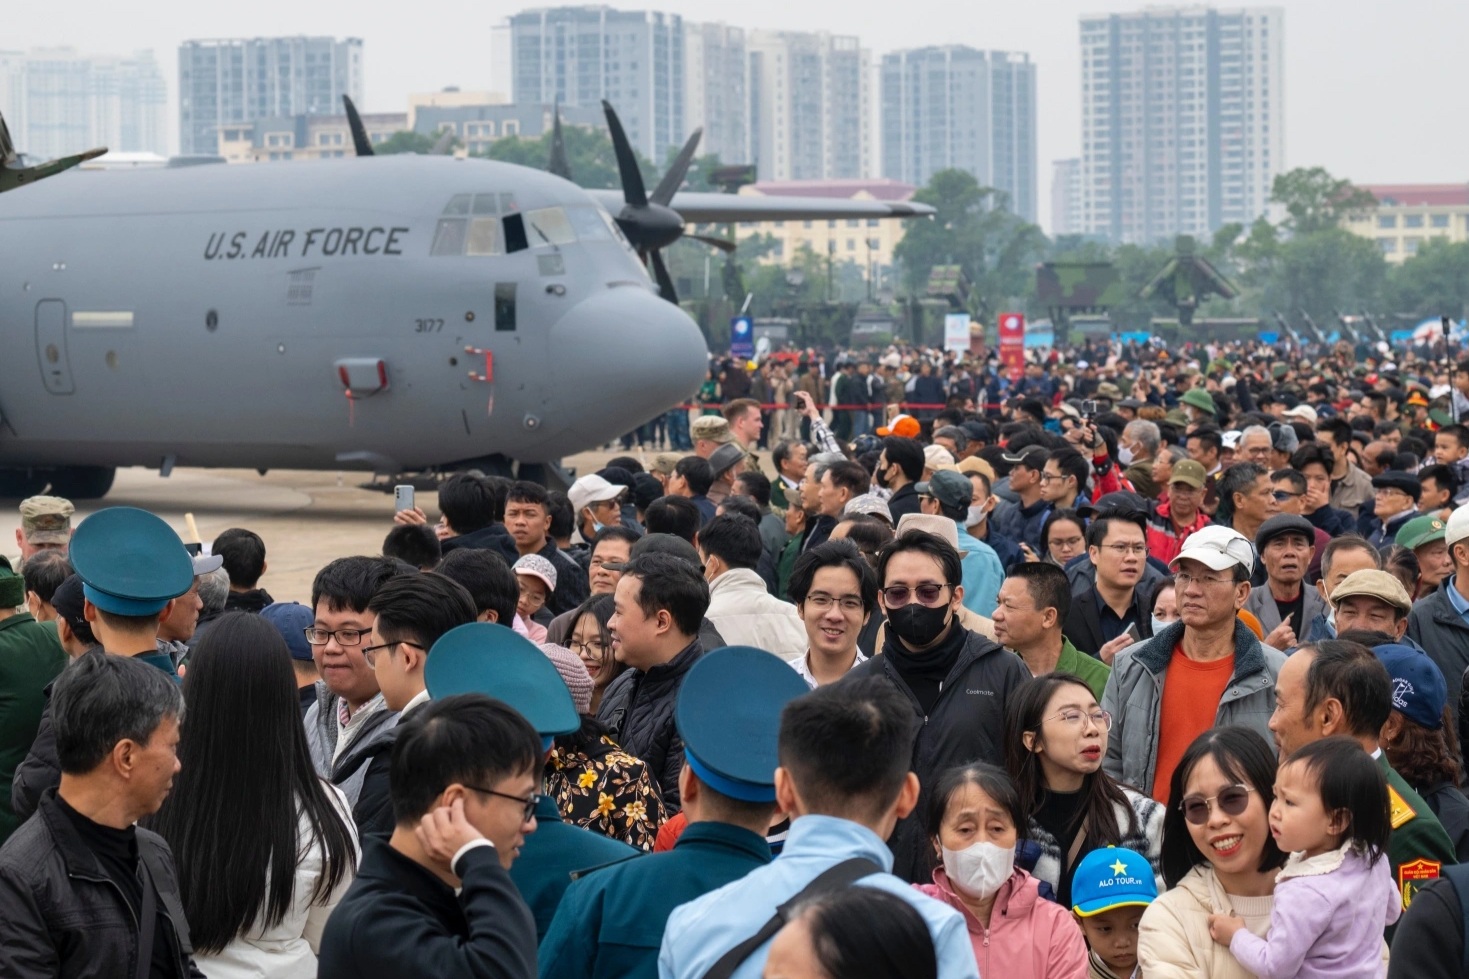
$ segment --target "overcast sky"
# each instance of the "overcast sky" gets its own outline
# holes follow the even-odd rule
[[[1469,3],[1457,0],[1284,0],[1286,49],[1286,165],[1320,165],[1360,183],[1469,182],[1469,96],[1465,62],[1469,47]],[[490,32],[508,15],[535,4],[430,0],[403,4],[354,0],[263,0],[226,4],[152,0],[145,10],[113,0],[70,0],[66,3],[14,4],[6,12],[2,45],[8,49],[63,45],[98,54],[154,48],[176,100],[177,44],[187,38],[319,34],[363,38],[367,111],[403,111],[409,94],[453,85],[472,90],[491,87]],[[1084,13],[1127,11],[1144,5],[1106,0],[853,0],[792,3],[787,0],[674,0],[662,4],[615,3],[626,9],[662,9],[692,20],[723,21],[750,28],[855,32],[874,53],[941,42],[1027,52],[1037,66],[1039,98],[1039,186],[1043,218],[1049,210],[1050,161],[1079,154],[1080,135],[1078,16]]]

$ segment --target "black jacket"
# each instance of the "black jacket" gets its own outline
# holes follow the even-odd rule
[[[497,523],[465,534],[447,539],[441,542],[441,552],[446,555],[455,550],[471,550],[480,549],[487,550],[500,554],[511,566],[519,557],[519,553],[514,542],[505,526]]]
[[[914,813],[899,822],[888,844],[894,855],[893,874],[913,883],[929,883],[935,862],[932,844],[923,827],[929,792],[939,774],[952,767],[978,760],[1004,767],[1004,717],[1009,695],[1030,677],[1020,658],[979,634],[969,632],[955,665],[944,682],[939,697],[926,717],[909,687],[886,656],[876,656],[853,668],[845,678],[884,677],[908,697],[922,723],[914,748],[912,770],[918,775],[923,790]]]
[[[893,519],[894,527],[902,515],[921,513],[920,500],[914,483],[908,483],[894,492],[888,502],[889,510]]]
[[[1445,877],[1429,882],[1413,896],[1412,903],[1396,926],[1387,979],[1463,979],[1464,926],[1462,905],[1453,882]]]
[[[383,839],[365,838],[359,873],[326,924],[319,950],[317,979],[434,979],[454,977],[469,979],[534,979],[537,972],[535,923],[528,908],[491,847],[475,847],[464,854],[454,869],[462,881],[459,894],[427,870],[391,848]]]
[[[42,713],[36,736],[26,757],[17,768],[13,776],[11,791],[12,809],[18,819],[26,820],[36,811],[43,793],[59,785],[61,777],[49,704],[53,685],[48,683],[43,692],[46,703]]]
[[[0,949],[0,974],[9,979],[128,979],[136,974],[139,937],[136,913],[115,884],[106,878],[99,862],[56,803],[55,790],[47,790],[40,799],[37,811],[0,849],[0,921],[4,921]],[[163,838],[140,827],[136,832],[140,876],[146,874],[152,881],[160,914],[170,927],[155,927],[153,943],[166,945],[178,979],[203,978],[195,963],[171,853]]]
[[[573,559],[558,548],[553,540],[548,539],[540,555],[552,563],[557,573],[557,582],[544,607],[553,616],[576,609],[590,596],[588,572]]]
[[[1097,593],[1092,581],[1086,581],[1084,587],[1072,592],[1070,609],[1063,627],[1064,634],[1079,651],[1095,657],[1108,640],[1103,636]],[[1135,586],[1131,607],[1136,613],[1138,628],[1134,635],[1134,641],[1151,637],[1151,616],[1143,614],[1141,606],[1141,589]]]
[[[644,762],[658,783],[665,806],[671,814],[680,810],[679,776],[684,762],[684,745],[675,725],[674,712],[680,687],[690,668],[703,654],[703,644],[696,638],[669,662],[644,671],[632,669],[626,671],[607,687],[596,717],[610,728],[611,736],[623,750]]]
[[[229,592],[226,598],[225,611],[243,611],[253,613],[259,613],[274,601],[267,591],[257,588],[242,592]]]

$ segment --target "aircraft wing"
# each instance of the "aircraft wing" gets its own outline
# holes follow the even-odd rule
[[[788,220],[812,220],[927,217],[935,213],[931,206],[912,202],[891,202],[871,200],[749,195],[703,192],[682,192],[675,195],[669,205],[689,224],[762,222]],[[591,194],[613,215],[625,205],[622,190],[589,190]]]

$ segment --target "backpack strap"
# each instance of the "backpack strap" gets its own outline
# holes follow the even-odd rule
[[[726,952],[705,974],[704,979],[729,979],[740,965],[759,948],[767,942],[786,924],[791,910],[805,900],[825,893],[842,889],[867,876],[882,872],[882,868],[870,858],[856,857],[840,862],[820,874],[795,895],[779,906],[774,914],[753,936]]]

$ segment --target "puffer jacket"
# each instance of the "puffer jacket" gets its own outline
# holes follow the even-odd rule
[[[773,652],[785,661],[799,657],[806,651],[809,641],[804,625],[794,605],[771,596],[764,581],[757,572],[747,569],[731,569],[720,575],[710,584],[710,601],[706,616],[729,644],[751,646]]]
[[[316,681],[316,702],[308,708],[303,720],[309,750],[315,770],[320,777],[332,781],[336,761],[356,744],[365,742],[382,725],[396,725],[398,714],[386,708],[380,695],[359,709],[348,729],[349,743],[338,746],[337,714],[339,698],[328,689],[323,681]],[[367,768],[362,765],[342,780],[334,782],[346,795],[350,804],[356,806]]]
[[[916,697],[892,664],[891,656],[878,655],[853,668],[841,682],[860,677],[881,677],[892,683],[908,698],[922,725],[914,744],[912,770],[920,777],[921,797],[913,813],[899,821],[887,843],[894,854],[893,874],[915,884],[930,881],[936,860],[932,843],[923,826],[930,790],[939,774],[952,767],[981,760],[1004,767],[1004,715],[1010,694],[1031,677],[1020,658],[986,637],[967,631],[964,644],[929,713],[925,717]]]
[[[1151,796],[1154,792],[1160,713],[1165,672],[1186,627],[1178,621],[1154,637],[1129,647],[1118,654],[1102,698],[1102,707],[1114,717],[1103,767],[1115,779]],[[1275,706],[1275,679],[1286,657],[1282,653],[1261,643],[1253,632],[1236,619],[1234,631],[1235,649],[1234,672],[1215,712],[1215,725],[1241,725],[1256,731],[1271,744],[1272,736],[1267,725]]]
[[[988,928],[979,921],[960,899],[942,867],[933,870],[933,884],[914,884],[917,890],[952,907],[963,916],[973,947],[980,976],[1010,979],[1085,979],[1087,968],[1087,947],[1082,933],[1069,911],[1039,895],[1037,880],[1020,868],[1002,884],[993,904]]]
[[[1113,803],[1114,814],[1121,837],[1119,845],[1143,855],[1152,866],[1160,894],[1164,887],[1161,870],[1161,845],[1165,806],[1127,787],[1121,787],[1130,805],[1126,807]],[[1058,893],[1061,873],[1062,844],[1032,818],[1029,823],[1028,836],[1040,849],[1031,874],[1049,885],[1053,893]],[[1130,818],[1134,831],[1127,832]]]
[[[97,859],[57,804],[54,787],[42,794],[34,817],[21,826],[0,851],[0,917],[5,923],[4,941],[0,941],[0,974],[11,979],[115,979],[136,975],[139,936],[136,913],[116,885],[107,879]],[[171,851],[163,838],[141,827],[135,831],[140,876],[146,873],[154,885],[161,921],[154,931],[154,944],[168,949],[172,975],[181,979],[204,979],[195,964]]]
[[[610,729],[611,736],[626,753],[642,760],[657,782],[669,816],[680,810],[679,776],[684,762],[684,745],[675,725],[674,712],[680,686],[689,669],[704,655],[701,642],[696,638],[671,660],[646,671],[629,668],[606,689],[596,717]]]
[[[1263,937],[1269,929],[1274,896],[1246,897],[1226,895],[1212,867],[1204,862],[1190,871],[1175,887],[1160,895],[1145,911],[1139,925],[1138,958],[1142,973],[1148,979],[1254,979],[1253,975],[1237,962],[1227,947],[1214,942],[1209,935],[1208,916],[1214,913],[1231,913],[1242,918],[1247,929],[1253,934]]]

